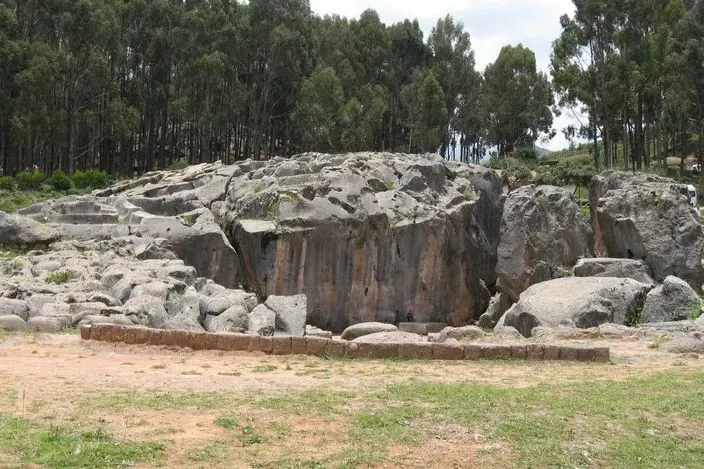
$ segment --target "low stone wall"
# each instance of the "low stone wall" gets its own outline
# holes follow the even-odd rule
[[[222,333],[207,333],[154,329],[104,324],[80,327],[81,339],[119,343],[143,345],[188,347],[194,350],[248,351],[279,355],[302,355],[384,359],[391,358],[430,360],[517,360],[548,361],[555,360],[589,362],[609,362],[610,354],[608,347],[569,346],[541,344],[492,344],[474,343],[470,344],[424,343],[359,343],[312,337],[269,337]]]

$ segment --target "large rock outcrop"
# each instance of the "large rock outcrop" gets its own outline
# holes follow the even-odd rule
[[[699,312],[701,305],[701,300],[697,294],[685,281],[673,276],[668,276],[663,283],[654,289],[647,295],[645,304],[643,309],[641,321],[646,323],[676,321],[689,319],[695,313]]]
[[[523,336],[530,337],[534,327],[548,327],[553,328],[563,325],[581,328],[596,327],[604,323],[624,324],[637,320],[645,302],[646,296],[653,286],[628,279],[597,277],[572,277],[548,281],[534,285],[521,294],[518,302],[506,312],[499,325],[515,327]]]
[[[698,293],[704,282],[704,270],[702,266],[702,251],[704,247],[704,236],[699,215],[689,204],[686,187],[671,180],[660,177],[613,172],[593,178],[590,187],[590,197],[597,255],[609,257],[641,259],[648,265],[656,281],[663,281],[670,274],[687,281]]]
[[[501,225],[501,237],[498,249],[498,258],[497,271],[500,290],[514,301],[531,285],[564,276],[564,270],[572,267],[580,257],[589,257],[592,253],[591,230],[573,196],[567,190],[551,186],[536,186],[530,185],[518,189],[510,193],[505,203]]]
[[[489,299],[487,287],[495,281],[494,267],[501,201],[501,181],[493,171],[481,167],[450,164],[435,155],[365,154],[339,155],[305,154],[289,159],[275,158],[267,162],[243,162],[229,183],[226,201],[213,208],[225,221],[230,239],[239,254],[243,286],[261,296],[305,293],[308,299],[309,323],[337,331],[357,322],[440,321],[460,325],[475,319],[486,310]]]
[[[574,269],[574,275],[578,277],[600,277],[629,278],[644,283],[653,283],[648,267],[640,260],[632,259],[596,258],[587,258],[585,259],[580,259]]]

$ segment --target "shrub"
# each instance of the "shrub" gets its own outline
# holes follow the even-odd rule
[[[107,186],[108,182],[108,174],[104,171],[103,171],[93,169],[85,171],[76,171],[73,176],[73,181],[76,187],[83,189],[90,188],[102,188]]]
[[[0,178],[0,190],[3,190],[10,191],[14,190],[15,182],[13,178],[9,176],[3,176],[1,177]]]
[[[77,277],[75,273],[71,271],[58,271],[47,275],[45,278],[45,282],[48,283],[61,284],[69,282]]]
[[[57,191],[67,191],[71,189],[73,185],[73,181],[71,179],[68,175],[61,171],[55,171],[49,179],[48,182],[53,189]]]
[[[15,179],[17,186],[20,190],[39,190],[46,177],[43,172],[36,171],[30,172],[27,171],[19,173],[15,176]]]

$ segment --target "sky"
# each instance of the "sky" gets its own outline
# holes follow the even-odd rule
[[[520,43],[532,49],[535,53],[539,69],[549,74],[549,66],[552,43],[561,33],[559,18],[564,14],[573,15],[574,6],[571,0],[426,0],[422,1],[410,0],[405,1],[391,0],[310,0],[312,10],[319,15],[336,14],[350,18],[358,17],[364,10],[371,8],[377,11],[382,21],[388,25],[406,19],[417,19],[424,31],[426,40],[438,19],[449,14],[464,24],[466,31],[470,33],[477,69],[483,71],[487,65],[495,60],[504,45],[516,45]],[[569,144],[560,131],[575,120],[567,113],[563,113],[553,124],[558,133],[556,137],[548,143],[538,142],[538,145],[554,150],[565,148]]]

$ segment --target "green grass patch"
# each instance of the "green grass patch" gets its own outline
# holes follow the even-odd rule
[[[234,429],[234,428],[238,427],[238,423],[234,418],[222,416],[217,418],[214,422],[216,426],[230,430]]]
[[[104,394],[94,395],[86,397],[83,405],[90,406],[101,410],[120,411],[135,409],[164,410],[193,409],[198,410],[208,410],[229,409],[248,401],[237,397],[233,393],[218,392],[208,392],[186,391],[184,392],[127,393]]]
[[[342,413],[345,407],[355,398],[355,394],[350,392],[319,390],[314,389],[305,391],[298,395],[292,396],[281,396],[266,398],[257,403],[263,408],[298,415],[311,415],[328,416]]]
[[[78,277],[74,272],[70,271],[58,271],[49,274],[45,276],[45,283],[62,284],[66,283]]]
[[[130,467],[140,463],[159,464],[165,455],[163,445],[158,443],[136,443],[116,440],[102,430],[74,431],[57,427],[49,427],[33,424],[25,419],[0,415],[0,459],[4,462],[30,463],[50,468],[117,468]]]

